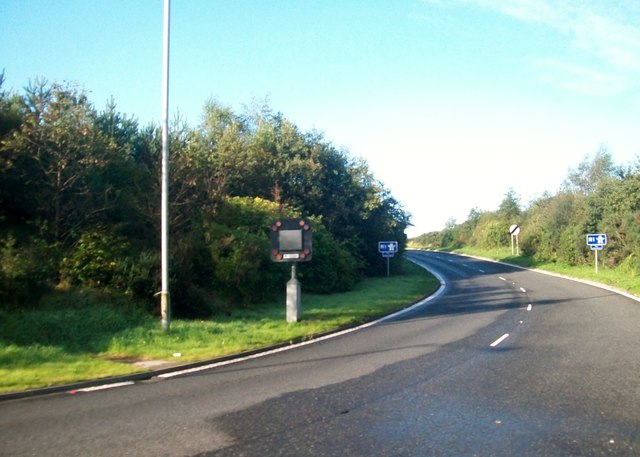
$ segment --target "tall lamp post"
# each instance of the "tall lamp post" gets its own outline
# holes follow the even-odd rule
[[[161,288],[160,294],[161,308],[161,323],[163,331],[168,331],[170,326],[169,266],[168,243],[169,234],[168,231],[168,216],[169,162],[168,110],[169,84],[169,41],[170,19],[170,0],[164,0],[164,28],[163,51],[163,65],[162,116],[162,153],[161,204]]]

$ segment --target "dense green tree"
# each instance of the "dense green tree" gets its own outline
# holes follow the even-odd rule
[[[517,223],[519,218],[521,214],[520,199],[516,192],[513,188],[510,188],[504,197],[498,209],[498,216],[507,221],[513,223]]]
[[[306,289],[320,293],[351,288],[362,273],[379,274],[382,269],[376,243],[381,240],[398,240],[402,252],[410,216],[374,176],[366,163],[331,145],[319,132],[303,132],[280,113],[274,113],[266,103],[254,104],[239,114],[212,99],[205,105],[202,123],[194,129],[177,118],[170,127],[170,232],[172,301],[179,316],[205,316],[230,304],[243,305],[267,298],[289,273],[269,260],[266,234],[271,220],[275,216],[302,215],[312,218],[316,232],[314,260],[300,268]],[[118,112],[114,99],[109,100],[104,110],[98,112],[78,86],[35,80],[21,96],[0,91],[0,264],[0,299],[20,305],[52,285],[99,288],[150,301],[158,286],[158,267],[161,134],[157,125],[139,126],[137,121]]]
[[[4,71],[0,75],[0,140],[4,138],[10,132],[18,128],[22,122],[22,119],[20,109],[20,98],[17,94],[12,94],[3,90],[3,85],[5,80]]]
[[[612,175],[616,171],[610,152],[602,145],[592,159],[588,154],[577,167],[569,170],[568,175],[564,182],[563,187],[567,190],[583,194],[584,195],[590,195],[595,191],[598,184],[601,180]]]
[[[52,242],[64,242],[69,240],[82,225],[99,219],[108,211],[115,209],[119,201],[121,184],[129,180],[119,168],[128,159],[116,145],[112,144],[96,123],[97,114],[89,102],[85,93],[72,86],[51,85],[44,81],[37,81],[27,88],[21,109],[24,120],[19,128],[2,141],[2,151],[7,164],[3,184],[8,187],[13,198],[8,206],[22,209],[21,216],[36,224],[43,235]]]
[[[513,189],[509,190],[497,211],[471,215],[467,221],[454,227],[449,224],[438,234],[427,234],[412,240],[413,244],[434,246],[438,236],[449,241],[453,239],[460,243],[490,248],[508,245],[507,229],[510,223],[519,223],[523,228],[520,245],[524,254],[542,261],[560,261],[572,264],[584,264],[592,262],[592,255],[586,244],[586,233],[607,233],[609,242],[601,257],[608,266],[627,268],[632,275],[640,273],[640,178],[640,162],[624,167],[615,165],[608,150],[602,146],[593,157],[587,155],[578,166],[569,170],[561,190],[555,194],[547,193],[535,200],[524,210],[520,209],[518,198]],[[462,235],[472,226],[474,230],[472,236]]]

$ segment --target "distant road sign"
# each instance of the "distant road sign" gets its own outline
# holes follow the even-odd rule
[[[393,254],[398,252],[398,242],[396,241],[380,241],[378,244],[378,249],[381,254],[389,253]]]
[[[514,224],[510,226],[509,231],[512,236],[517,236],[520,232],[520,227],[516,224]]]
[[[590,246],[603,246],[607,244],[607,235],[605,234],[588,234],[587,236],[586,234],[587,245]]]

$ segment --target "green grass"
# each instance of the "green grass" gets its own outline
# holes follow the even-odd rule
[[[133,373],[145,370],[130,365],[120,364],[98,358],[88,354],[71,354],[56,346],[27,345],[29,346],[6,345],[0,343],[0,393],[20,391],[29,389],[70,383],[95,377],[108,377]]]
[[[595,260],[591,265],[573,266],[557,262],[547,261],[543,262],[535,261],[528,257],[511,255],[510,248],[488,250],[468,247],[449,250],[452,252],[460,253],[488,258],[505,262],[529,268],[534,268],[552,272],[571,277],[581,279],[585,279],[608,285],[621,290],[626,291],[634,295],[640,296],[640,279],[636,272],[622,266],[615,268],[609,268],[599,263],[598,273],[595,272]]]
[[[437,281],[422,269],[407,262],[405,275],[363,280],[352,292],[330,295],[314,295],[302,293],[302,315],[299,323],[287,323],[285,319],[284,284],[282,301],[235,311],[228,316],[199,321],[173,320],[169,333],[162,332],[159,320],[142,314],[129,304],[112,303],[104,296],[105,305],[82,295],[59,297],[43,309],[10,313],[6,311],[0,312],[0,392],[4,393],[145,371],[130,362],[136,360],[161,360],[176,364],[204,360],[286,342],[308,339],[316,335],[366,321],[399,309],[430,293],[438,287]]]

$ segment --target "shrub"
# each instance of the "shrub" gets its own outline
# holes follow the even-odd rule
[[[63,279],[74,285],[83,285],[91,287],[104,287],[112,284],[119,262],[124,262],[127,256],[128,242],[123,238],[112,235],[106,229],[96,228],[82,234],[78,240],[62,261],[61,266]]]
[[[321,293],[343,292],[351,289],[359,278],[356,259],[345,246],[343,242],[339,242],[320,224],[316,223],[313,227],[313,260],[301,264],[300,273],[300,279],[306,292]]]
[[[35,305],[41,296],[51,288],[51,279],[54,275],[55,267],[55,249],[46,245],[43,241],[37,238],[33,238],[24,243],[19,243],[14,235],[9,234],[4,239],[0,239],[0,299],[2,304],[9,307]]]
[[[508,224],[499,220],[483,220],[478,225],[475,231],[475,236],[479,241],[481,247],[488,248],[494,248],[506,246],[509,246],[510,241],[509,239]]]
[[[144,251],[139,253],[136,257],[131,256],[120,259],[116,264],[112,279],[112,287],[116,289],[121,290],[127,295],[134,298],[148,300],[157,292],[158,288],[160,264],[159,253],[150,251]]]
[[[277,286],[286,275],[271,262],[269,255],[269,243],[267,235],[268,227],[264,227],[258,234],[245,227],[239,227],[234,229],[224,226],[211,225],[211,235],[210,250],[214,266],[214,284],[230,298],[243,304],[254,303],[271,297],[276,290]]]

